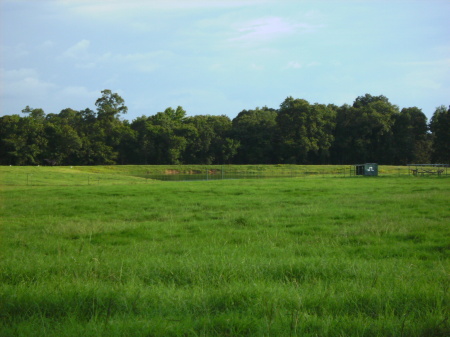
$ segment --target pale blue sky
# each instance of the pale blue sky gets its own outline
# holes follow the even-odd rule
[[[1,115],[19,113],[27,105],[36,108],[43,108],[46,113],[58,113],[67,106],[74,109],[95,108],[94,104],[102,89],[110,89],[124,98],[130,112],[123,117],[131,121],[141,115],[150,116],[169,107],[182,106],[189,115],[211,114],[216,115],[224,114],[233,119],[241,110],[264,106],[277,108],[287,96],[305,99],[312,103],[352,104],[356,97],[367,93],[386,96],[401,108],[415,106],[420,107],[429,118],[438,105],[450,105],[450,0],[444,0],[344,0],[319,0],[313,1],[289,0],[5,0],[1,0]]]

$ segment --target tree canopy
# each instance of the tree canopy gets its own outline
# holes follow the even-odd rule
[[[17,114],[0,116],[0,165],[44,165],[153,164],[267,164],[271,163],[322,164],[352,164],[366,162],[377,162],[381,164],[434,163],[450,163],[450,107],[439,106],[428,124],[426,116],[419,107],[406,107],[401,110],[384,96],[373,96],[369,94],[357,97],[352,105],[312,104],[303,99],[288,97],[275,109],[266,107],[243,110],[232,120],[224,115],[201,115],[189,116],[181,106],[168,108],[151,116],[141,116],[130,122],[122,117],[129,111],[123,98],[106,88],[95,102],[96,111],[87,108],[79,111],[67,108],[57,113],[46,114],[42,109],[27,106],[22,110],[23,116]]]

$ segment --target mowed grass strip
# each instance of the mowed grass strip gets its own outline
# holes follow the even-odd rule
[[[449,178],[379,177],[369,178],[279,179],[188,182],[158,182],[130,185],[95,185],[60,187],[10,187],[2,192],[2,206],[0,292],[1,336],[362,336],[447,336],[449,332],[449,317],[450,182]]]

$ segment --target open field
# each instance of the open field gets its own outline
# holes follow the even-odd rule
[[[396,174],[396,169],[382,177],[358,178],[321,177],[204,181],[175,183],[149,180],[131,172],[148,172],[148,167],[119,167],[48,168],[0,167],[3,183],[1,195],[0,308],[0,336],[353,336],[448,336],[450,332],[449,310],[450,304],[450,179],[446,177],[416,177]],[[57,184],[22,182],[25,175],[35,173],[52,175]],[[87,174],[103,174],[104,180],[86,182]]]
[[[12,167],[6,166],[0,166],[0,186],[59,186],[129,184],[136,184],[147,183],[151,180],[217,180],[224,179],[283,178],[292,177],[300,178],[321,177],[349,177],[351,169],[350,165],[179,165],[142,165],[138,166],[128,165],[115,165],[111,166],[57,166],[53,167],[23,166]],[[384,166],[379,166],[379,176],[406,176],[411,174],[410,168],[403,166]],[[450,176],[450,170],[446,167],[443,175]]]

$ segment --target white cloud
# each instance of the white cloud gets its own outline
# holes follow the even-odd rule
[[[98,98],[100,94],[100,90],[90,90],[84,86],[68,86],[60,89],[61,90],[56,90],[52,93],[53,99],[53,103],[55,106],[55,111],[59,111],[67,107],[70,107],[77,110],[86,108],[88,106],[92,106],[93,102]]]
[[[132,69],[144,72],[152,72],[159,68],[164,64],[170,64],[175,56],[172,52],[163,50],[156,50],[158,51],[144,52],[145,53],[140,52],[125,54],[115,54],[108,52],[101,55],[90,54],[89,59],[87,59],[84,68],[88,68],[98,66],[115,66],[120,67],[117,69]]]
[[[404,80],[408,87],[431,91],[448,87],[449,84],[448,77],[450,73],[450,58],[445,58],[436,60],[414,61],[392,63],[394,66],[403,68],[404,74]]]
[[[127,104],[153,96],[155,100],[138,109],[137,114],[154,112],[155,102],[164,106],[190,103],[194,108],[192,114],[207,111],[206,106],[219,106],[208,95],[189,91],[182,97],[170,96],[170,91],[194,88],[207,91],[215,89],[223,95],[218,111],[232,113],[237,108],[249,108],[253,104],[265,104],[287,95],[310,95],[312,100],[333,102],[334,93],[361,95],[372,87],[389,97],[398,91],[406,92],[405,97],[428,99],[432,103],[416,100],[418,106],[443,104],[448,96],[450,65],[447,32],[448,26],[445,15],[448,1],[438,0],[431,6],[414,2],[413,6],[398,5],[396,1],[380,4],[376,1],[351,0],[345,5],[337,1],[261,0],[0,0],[5,33],[0,52],[2,56],[2,106],[7,106],[3,98],[8,100],[8,113],[18,111],[28,104],[52,113],[66,107],[81,108],[94,102],[100,89],[119,87],[125,89]],[[307,81],[299,81],[299,73],[305,74]],[[276,88],[267,89],[270,83],[277,83]],[[233,99],[244,105],[228,104]],[[394,65],[393,61],[410,61]],[[93,98],[92,89],[99,89]],[[328,73],[335,77],[328,81]],[[323,93],[320,98],[315,92]]]
[[[192,10],[201,11],[213,9],[237,9],[260,5],[275,1],[273,0],[125,0],[55,0],[55,3],[59,5],[62,11],[77,18],[87,18],[90,20],[94,20],[98,23],[111,23],[116,24],[119,22],[123,27],[130,28],[139,33],[154,31],[155,27],[154,21],[159,19],[163,16],[169,16],[175,13],[181,13]],[[149,19],[152,17],[156,19]]]
[[[82,86],[68,86],[59,91],[61,92],[60,93],[65,96],[78,97],[86,98],[86,97],[90,98],[94,98],[100,94],[96,91],[89,91],[86,87]]]
[[[67,49],[62,54],[62,58],[64,58],[75,61],[75,67],[81,69],[92,69],[96,67],[98,62],[101,58],[105,58],[105,56],[101,57],[90,52],[90,47],[91,43],[89,40],[83,39]]]
[[[450,69],[450,58],[445,58],[447,59],[442,59],[426,61],[416,61],[402,62],[394,63],[401,66],[405,66],[422,67],[424,66],[429,67],[441,67],[445,68]]]
[[[424,69],[419,69],[406,73],[404,77],[407,87],[422,90],[432,91],[441,89],[444,87],[448,87],[448,72],[442,72],[441,69],[432,69],[428,70]]]
[[[162,50],[147,52],[140,52],[124,54],[115,54],[110,52],[106,52],[102,54],[96,54],[90,51],[90,41],[86,40],[82,40],[69,48],[62,54],[63,58],[72,59],[76,61],[75,66],[82,69],[90,69],[103,66],[116,66],[120,69],[129,68],[144,72],[152,72],[160,67],[164,63],[170,62],[174,55],[172,52]]]
[[[38,46],[38,49],[41,50],[47,50],[53,47],[54,47],[55,43],[54,42],[50,40],[47,40],[45,41]]]
[[[0,53],[2,56],[3,61],[7,61],[5,60],[6,56],[9,59],[13,60],[25,57],[31,54],[24,44],[17,44],[19,45],[10,46],[4,45],[0,46]]]
[[[283,19],[278,17],[269,17],[267,18],[262,18],[243,23],[239,25],[236,29],[238,36],[231,39],[235,41],[258,40],[265,40],[273,38],[282,35],[290,34],[296,30],[296,26],[292,24],[287,22]]]
[[[55,84],[41,79],[37,71],[30,68],[19,68],[21,69],[8,70],[0,69],[1,85],[0,96],[1,105],[0,114],[13,114],[18,113],[27,105],[38,107],[42,106],[47,99],[49,93],[57,88]]]
[[[151,72],[155,70],[160,67],[162,63],[170,59],[174,56],[173,53],[166,51],[152,51],[154,52],[140,53],[136,53],[112,55],[111,58],[112,61],[127,65],[131,65],[135,69],[146,72]]]
[[[219,88],[213,86],[207,87],[194,87],[176,89],[162,92],[157,96],[149,96],[140,102],[144,108],[153,105],[159,106],[154,111],[162,111],[169,106],[175,107],[180,105],[186,110],[188,115],[191,116],[201,114],[215,115],[224,114],[224,111],[217,111],[217,107],[226,106],[228,110],[226,114],[231,118],[240,111],[247,107],[240,99],[233,97]],[[216,103],[214,105],[210,105],[205,108],[204,102],[210,100]]]
[[[235,36],[229,39],[230,42],[239,44],[250,45],[262,43],[266,43],[269,41],[293,35],[294,34],[312,32],[321,27],[307,23],[301,23],[293,21],[280,17],[265,17],[237,24],[234,26]]]
[[[83,39],[77,43],[66,50],[63,54],[63,56],[71,58],[80,59],[85,59],[89,56],[88,51],[90,45],[90,41],[88,40]]]
[[[31,94],[35,96],[43,95],[50,89],[56,87],[53,83],[41,80],[36,70],[28,68],[20,68],[22,69],[8,70],[1,69],[2,87],[2,96],[10,97],[14,97]],[[4,83],[8,83],[8,85],[4,87]]]
[[[76,109],[82,109],[92,104],[99,95],[100,90],[90,90],[84,86],[63,85],[51,82],[41,79],[39,73],[34,69],[26,68],[10,70],[0,69],[0,76],[2,79],[2,87],[0,91],[1,103],[0,114],[14,114],[18,113],[27,105],[37,108],[43,108],[46,113],[57,113],[61,110],[68,107]]]
[[[119,65],[122,69],[127,68],[137,70],[141,72],[152,72],[161,67],[162,65],[173,57],[173,53],[166,51],[154,51],[152,52],[141,53],[139,52],[135,53],[123,54],[116,54],[108,53],[101,56],[97,57],[97,62],[105,64],[110,64]]]
[[[292,61],[288,63],[284,68],[285,69],[298,69],[302,68],[302,64],[296,61]]]
[[[82,69],[94,69],[97,65],[97,63],[93,62],[86,62],[84,63],[77,63],[76,66],[77,68]]]
[[[290,61],[282,68],[285,69],[300,69],[305,67],[307,68],[320,66],[321,65],[319,62],[315,61],[309,62],[305,64],[297,61]]]
[[[102,0],[56,0],[59,4],[68,8],[78,13],[92,15],[106,16],[105,14],[123,14],[140,12],[148,10],[181,10],[191,8],[218,8],[241,7],[267,3],[271,0],[166,0],[162,1],[158,0],[129,0],[125,1],[121,0],[110,0],[106,1]]]
[[[251,63],[250,65],[250,69],[253,70],[259,71],[264,70],[264,66],[261,65],[256,63]]]

